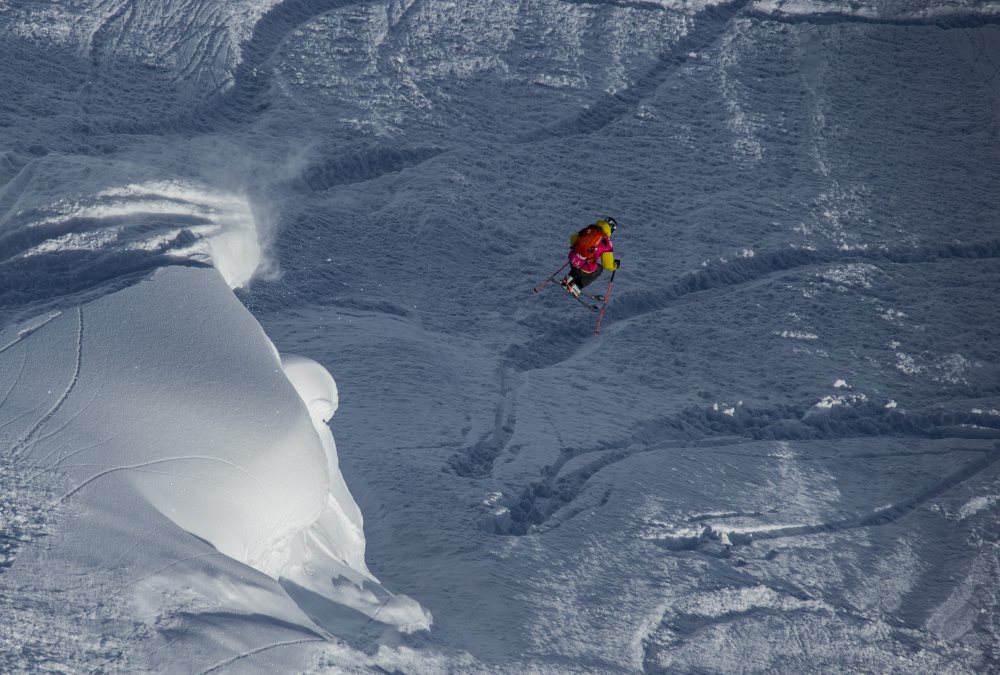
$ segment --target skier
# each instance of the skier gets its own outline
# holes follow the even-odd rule
[[[582,289],[594,281],[601,273],[603,269],[617,270],[621,262],[614,258],[611,237],[617,227],[616,219],[610,217],[605,217],[569,236],[571,248],[568,255],[572,271],[559,283],[578,299]]]

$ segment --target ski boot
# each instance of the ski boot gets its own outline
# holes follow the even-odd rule
[[[567,275],[560,283],[565,289],[577,298],[579,298],[581,294],[581,289],[577,287],[571,275]]]

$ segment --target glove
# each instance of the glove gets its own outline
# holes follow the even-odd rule
[[[619,259],[615,259],[614,262],[614,270],[617,270],[620,266],[621,261]]]

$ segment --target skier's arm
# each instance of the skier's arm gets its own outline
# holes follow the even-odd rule
[[[579,232],[578,232],[571,234],[569,239],[571,247],[576,245],[575,244],[579,237]]]
[[[601,256],[600,261],[602,266],[607,270],[612,271],[616,269],[614,255],[612,251],[605,251]]]

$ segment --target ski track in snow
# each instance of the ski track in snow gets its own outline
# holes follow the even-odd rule
[[[83,311],[82,307],[78,307],[76,312],[78,325],[76,348],[76,357],[74,371],[65,389],[57,399],[50,409],[31,426],[14,445],[12,451],[15,456],[23,453],[32,442],[35,435],[57,412],[67,400],[79,380],[82,364],[84,326]]]
[[[59,313],[53,313],[37,323],[20,331],[15,338],[2,347],[0,347],[0,354],[12,347],[17,345],[27,338],[33,333],[39,330],[59,315]]]
[[[503,368],[500,375],[500,401],[497,406],[495,415],[494,428],[474,445],[455,454],[450,461],[451,468],[458,475],[463,477],[482,478],[490,475],[494,462],[507,448],[516,426],[516,401],[518,373]]]
[[[233,462],[220,458],[208,456],[188,455],[163,458],[132,465],[116,466],[101,471],[83,480],[71,490],[62,496],[59,501],[65,501],[93,482],[103,477],[119,472],[145,469],[150,466],[178,461],[199,460],[219,463],[229,467],[246,476],[260,487],[262,493],[269,496],[270,501],[275,501],[270,489],[257,476]]]
[[[545,469],[542,477],[501,502],[510,509],[511,525],[499,524],[491,518],[485,519],[484,526],[504,534],[523,535],[560,525],[568,519],[564,511],[587,487],[591,478],[604,469],[639,454],[671,448],[700,447],[706,452],[717,452],[720,447],[732,448],[735,455],[747,457],[737,449],[739,445],[763,438],[794,440],[809,436],[808,427],[788,428],[787,423],[799,423],[806,411],[747,411],[746,416],[751,420],[759,416],[769,421],[761,429],[745,426],[722,413],[701,409],[692,409],[675,417],[652,421],[635,436],[616,442],[589,448],[563,448],[557,460]],[[842,421],[817,420],[811,438],[818,440],[866,438],[882,433],[920,438],[944,439],[970,437],[958,432],[963,424],[980,420],[976,415],[903,415],[879,406],[870,406],[873,416],[850,416]],[[572,459],[593,454],[593,460],[567,474],[562,473],[563,466]],[[898,453],[852,454],[851,458],[876,460],[905,455]],[[988,459],[971,474],[959,473],[962,481],[987,468],[996,460],[995,453],[988,453]],[[651,439],[680,431],[682,439],[657,443]],[[991,432],[986,437],[1000,438],[1000,422],[984,427]],[[714,424],[729,421],[723,432],[711,430]],[[957,483],[946,481],[942,483],[948,489]],[[939,493],[934,493],[920,502],[928,501]],[[461,474],[481,478],[485,475]],[[553,522],[552,518],[557,514],[561,517]],[[790,532],[789,534],[804,534],[809,532]],[[976,433],[973,438],[985,437]],[[928,453],[913,453],[918,456]]]
[[[656,543],[671,551],[698,551],[707,543],[720,540],[723,534],[733,546],[745,545],[756,541],[823,534],[834,534],[847,530],[883,526],[897,521],[963,483],[977,477],[991,468],[1000,460],[1000,442],[990,449],[984,449],[982,458],[968,463],[960,469],[905,500],[889,504],[882,508],[850,518],[807,525],[769,528],[764,527],[750,531],[729,530],[708,526],[696,536],[674,536],[666,533],[655,537]],[[728,555],[730,546],[726,545],[724,555]]]
[[[277,648],[302,644],[313,642],[325,642],[326,638],[316,637],[318,638],[276,642],[243,652],[235,656],[220,662],[202,671],[199,675],[206,675],[209,673],[216,672],[254,655]]]
[[[915,248],[886,249],[860,254],[856,251],[795,249],[730,261],[691,273],[674,282],[665,292],[641,294],[627,291],[616,296],[620,308],[614,314],[614,321],[622,322],[666,309],[680,302],[697,302],[699,293],[737,288],[792,271],[806,271],[834,263],[883,262],[914,264],[958,258],[972,260],[1000,258],[1000,239],[974,244]],[[626,450],[653,434],[645,430],[641,435],[609,445],[586,449],[564,448],[555,463],[547,467],[540,480],[524,488],[506,504],[514,509],[514,523],[511,533],[525,534],[545,525],[554,512],[570,503],[585,487],[589,478],[605,467],[628,458],[635,450]],[[496,410],[496,429],[473,446],[462,450],[449,460],[452,471],[463,477],[482,478],[489,476],[494,462],[504,453],[513,434],[516,418],[509,412],[516,397],[517,373],[547,368],[575,357],[578,350],[594,348],[589,336],[578,337],[576,349],[546,337],[524,347],[514,346],[500,375],[502,398]],[[1000,437],[1000,425],[989,419],[985,424],[975,415],[956,415],[947,420],[932,416],[899,415],[881,405],[874,406],[859,420],[834,424],[832,430],[815,429],[816,438],[851,438],[885,432],[935,438],[968,437],[960,425],[973,424],[993,430],[992,437]],[[799,409],[782,411],[766,428],[747,427],[732,420],[723,435],[750,435],[757,439],[772,434],[776,438],[796,438],[769,429],[780,429],[786,421],[796,422],[804,417],[811,403]],[[698,418],[707,414],[700,410],[681,411],[675,418],[651,422],[650,428],[699,428]],[[584,454],[604,455],[570,476],[560,476],[561,467],[569,460]],[[712,432],[690,436],[699,443],[711,442]],[[545,497],[555,503],[539,511],[537,502]],[[550,363],[544,357],[546,351],[557,352],[560,357]],[[723,415],[717,415],[718,421],[727,421]],[[655,445],[638,451],[655,449]]]
[[[615,330],[612,326],[664,310],[680,302],[697,301],[697,294],[705,291],[735,289],[789,272],[813,269],[833,263],[886,262],[901,264],[916,264],[951,259],[983,260],[1000,258],[1000,239],[983,242],[877,250],[869,252],[796,248],[768,253],[759,253],[752,257],[726,262],[686,274],[661,291],[621,291],[615,293],[615,306],[608,310],[604,332]],[[526,344],[511,346],[506,355],[511,366],[523,372],[544,368],[575,358],[579,350],[593,346],[590,334],[562,333],[542,336]]]
[[[526,143],[538,143],[571,136],[586,135],[598,132],[624,117],[633,115],[642,102],[659,89],[666,80],[677,68],[686,63],[691,53],[697,53],[711,48],[721,40],[731,21],[742,13],[752,0],[735,0],[708,7],[691,17],[691,29],[666,53],[659,56],[652,66],[642,74],[626,89],[604,96],[590,104],[587,109],[575,117],[548,128],[536,131],[523,137],[520,141]],[[656,8],[662,10],[662,5]]]

